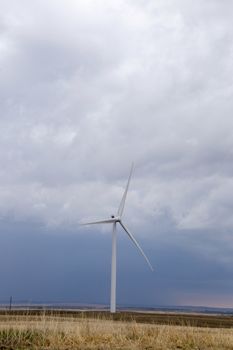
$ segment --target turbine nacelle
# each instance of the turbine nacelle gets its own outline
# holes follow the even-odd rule
[[[122,219],[118,216],[111,215],[111,219],[112,219],[116,222],[120,222],[121,220]]]

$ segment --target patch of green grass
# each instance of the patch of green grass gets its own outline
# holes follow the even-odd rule
[[[0,330],[0,348],[1,350],[6,349],[19,349],[17,350],[28,348],[28,349],[32,349],[36,346],[41,346],[45,345],[44,342],[45,338],[46,338],[42,331],[39,331],[30,329],[22,330],[11,328],[7,329],[4,329]]]

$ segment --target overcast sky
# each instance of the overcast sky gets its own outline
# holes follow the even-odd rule
[[[11,293],[16,299],[108,303],[109,292],[111,243],[110,227],[79,228],[78,223],[84,219],[108,217],[117,211],[132,161],[136,163],[125,211],[125,221],[141,244],[155,267],[153,274],[148,271],[144,261],[119,230],[119,245],[118,302],[122,304],[159,305],[190,305],[233,306],[233,117],[233,23],[232,19],[233,3],[227,0],[109,0],[20,0],[2,0],[0,14],[0,236],[1,282],[0,299],[5,301]]]

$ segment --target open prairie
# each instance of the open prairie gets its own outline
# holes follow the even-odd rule
[[[213,349],[220,350],[233,349],[233,318],[229,316],[218,316],[190,315],[188,320],[186,315],[173,314],[173,320],[171,314],[162,314],[118,313],[113,317],[105,312],[26,312],[18,311],[13,313],[1,312],[0,319],[0,349],[46,349],[51,350],[86,349],[164,349]],[[197,326],[197,319],[201,319],[203,327]],[[225,317],[227,322],[222,322]],[[215,325],[212,323],[215,318]]]

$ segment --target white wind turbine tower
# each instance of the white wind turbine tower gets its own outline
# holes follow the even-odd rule
[[[111,313],[116,313],[116,228],[117,224],[120,224],[126,233],[138,249],[142,255],[145,259],[151,270],[153,271],[153,268],[144,252],[132,234],[125,225],[122,221],[122,217],[125,205],[125,203],[129,186],[133,171],[134,165],[132,164],[131,170],[125,190],[116,216],[112,215],[110,219],[106,219],[98,221],[83,223],[82,225],[105,224],[113,224],[112,235],[112,252],[111,275],[111,298],[110,309]]]

